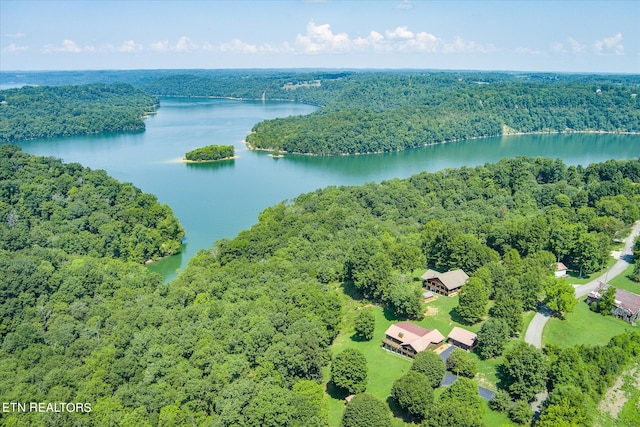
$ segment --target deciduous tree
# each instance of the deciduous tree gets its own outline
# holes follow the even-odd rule
[[[465,320],[470,323],[475,323],[482,319],[487,313],[487,306],[489,299],[489,294],[482,280],[471,276],[460,292],[458,305],[456,308],[456,312]]]
[[[331,380],[336,386],[345,390],[351,394],[359,393],[365,391],[367,380],[367,363],[366,358],[362,352],[356,349],[348,348],[337,354],[331,364]]]
[[[366,393],[362,393],[355,396],[346,406],[342,419],[342,427],[388,427],[391,423],[391,414],[386,404],[371,395]]]
[[[429,380],[425,375],[418,372],[410,370],[409,372],[394,382],[391,392],[391,397],[397,401],[399,406],[408,412],[419,420],[425,417],[434,399],[433,390]]]
[[[503,379],[511,396],[528,401],[532,400],[537,393],[544,390],[547,378],[547,373],[548,367],[546,359],[542,351],[529,344],[519,341],[510,349],[504,355],[504,361],[502,365],[502,369]]]
[[[441,357],[433,351],[425,350],[417,354],[413,362],[411,369],[424,374],[429,380],[431,387],[435,388],[440,385],[446,371],[445,363]]]
[[[372,309],[368,308],[363,308],[357,314],[354,322],[355,330],[356,334],[363,340],[368,341],[372,339],[375,327],[375,318]]]

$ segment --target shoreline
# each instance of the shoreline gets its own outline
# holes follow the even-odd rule
[[[239,156],[235,155],[231,157],[220,158],[222,159],[208,160],[187,160],[187,159],[183,157],[178,160],[182,163],[194,164],[201,163],[208,163],[224,161],[229,160],[234,160],[238,158],[238,157]]]
[[[468,138],[426,143],[420,146],[409,147],[399,150],[370,152],[321,154],[298,152],[291,152],[280,149],[280,154],[291,154],[309,156],[325,157],[340,156],[352,156],[372,154],[380,154],[406,151],[412,149],[461,141],[465,141],[498,137],[521,136],[529,135],[578,134],[590,134],[633,135],[640,135],[640,132],[628,131],[610,131],[588,130],[583,131],[565,130],[563,131],[547,131],[525,132],[509,132],[498,135],[489,135],[472,137]],[[255,147],[244,139],[242,142],[249,150],[256,151],[262,151],[273,152],[274,148],[261,148]],[[250,134],[255,132],[251,131]]]

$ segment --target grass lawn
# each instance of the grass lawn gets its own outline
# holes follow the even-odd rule
[[[634,281],[629,278],[633,271],[636,264],[632,264],[621,274],[608,282],[612,285],[612,286],[626,290],[633,293],[640,294],[640,283]]]
[[[554,344],[564,348],[581,344],[585,344],[593,346],[606,344],[611,338],[622,333],[626,330],[638,331],[639,327],[634,327],[628,323],[612,316],[606,316],[590,311],[588,306],[584,300],[580,300],[573,313],[568,313],[565,319],[551,318],[544,329],[542,339],[543,345]]]
[[[366,392],[387,403],[393,383],[410,369],[412,362],[411,360],[382,349],[381,342],[387,328],[398,321],[391,313],[379,306],[371,306],[375,317],[375,325],[374,338],[370,341],[359,341],[354,334],[353,321],[364,304],[344,294],[345,309],[340,334],[334,341],[331,350],[334,355],[347,348],[355,348],[361,351],[367,359],[369,376]],[[425,304],[425,319],[413,322],[427,329],[437,329],[446,337],[454,326],[459,326],[477,333],[482,324],[466,325],[457,315],[455,308],[458,303],[458,296],[450,297],[438,296],[436,299]],[[476,361],[479,372],[475,379],[483,387],[496,390],[496,366],[501,363],[502,358],[486,360],[482,360],[474,353],[470,353],[470,357]],[[329,425],[339,427],[345,406],[344,396],[327,386],[329,406]],[[491,411],[486,405],[485,416],[485,424],[490,427],[515,425],[510,422],[507,415]],[[393,426],[413,425],[395,416]],[[330,370],[327,366],[324,372],[324,378],[330,379]],[[529,322],[534,313],[526,313],[525,322]],[[436,395],[440,394],[442,389],[436,389]]]
[[[381,341],[385,334],[386,329],[398,320],[386,318],[382,307],[374,306],[375,324],[374,338],[370,341],[359,341],[354,337],[353,322],[349,327],[345,327],[332,346],[332,351],[334,355],[347,348],[355,348],[361,351],[367,358],[368,374],[368,381],[366,392],[385,402],[390,394],[393,383],[410,369],[412,361],[408,359],[384,350],[381,345]],[[343,396],[330,392],[329,411],[329,421],[331,426],[339,426],[345,406]],[[394,425],[401,426],[405,425],[401,419],[396,418]],[[330,379],[330,372],[328,368],[324,378]],[[347,313],[347,318],[354,318],[356,314]],[[357,312],[354,306],[353,311]]]

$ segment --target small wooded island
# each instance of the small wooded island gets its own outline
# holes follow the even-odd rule
[[[186,153],[184,159],[187,162],[206,162],[233,159],[235,155],[234,152],[234,147],[230,145],[221,146],[217,145],[209,145],[209,146],[198,148]]]

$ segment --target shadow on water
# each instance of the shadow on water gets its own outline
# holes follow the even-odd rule
[[[219,170],[225,168],[233,167],[235,164],[235,159],[229,159],[227,160],[214,161],[208,162],[186,163],[187,168],[195,170],[209,170],[214,171]]]

